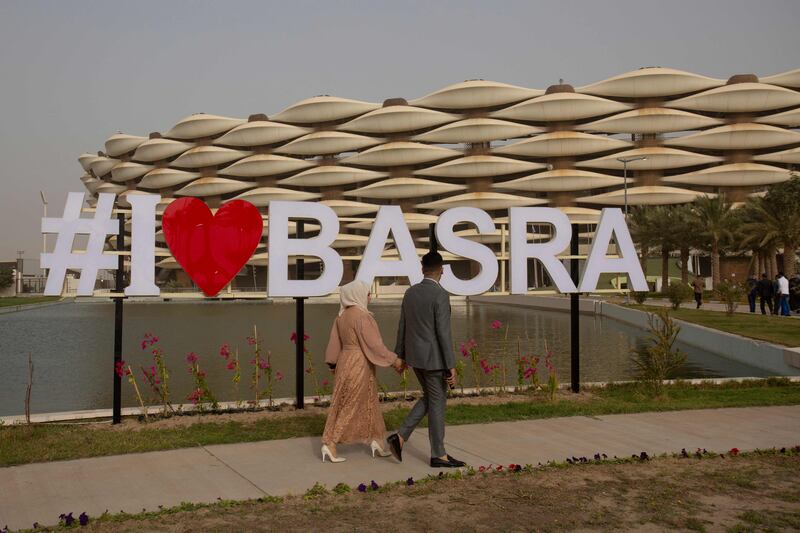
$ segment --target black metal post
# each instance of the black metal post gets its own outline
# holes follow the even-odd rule
[[[580,390],[580,358],[579,335],[579,293],[575,292],[570,295],[570,324],[571,338],[571,391],[577,394]],[[579,253],[579,226],[576,224],[572,224],[572,237],[570,251],[571,258],[570,263],[571,276],[573,283],[577,286],[579,282],[579,260],[577,256]]]
[[[305,371],[304,360],[305,351],[304,350],[304,297],[295,297],[296,305],[296,409],[304,409],[304,375]],[[304,260],[299,257],[296,260],[296,279],[300,280],[304,279]],[[296,222],[296,238],[302,238],[304,230],[304,223],[301,219]]]
[[[435,231],[435,223],[429,223],[429,252],[438,252],[438,242],[436,238]]]
[[[115,318],[114,341],[113,396],[112,425],[121,423],[121,380],[120,369],[122,362],[122,341],[123,319],[123,294],[124,257],[121,253],[118,257],[118,263],[115,278],[115,291],[116,293],[114,301],[115,309]],[[118,213],[117,217],[119,222],[119,231],[117,238],[116,248],[118,252],[122,252],[124,248],[124,229],[125,217],[123,213]]]

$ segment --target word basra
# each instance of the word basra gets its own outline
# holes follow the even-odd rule
[[[510,293],[523,294],[528,292],[528,260],[539,260],[561,293],[588,292],[595,290],[601,273],[625,273],[633,290],[645,292],[648,288],[624,216],[619,208],[603,208],[579,284],[575,285],[558,256],[569,247],[572,234],[569,218],[558,209],[541,207],[510,207],[509,212],[509,243]],[[273,201],[269,203],[268,252],[268,297],[297,297],[320,296],[332,293],[342,281],[343,260],[331,246],[339,233],[339,219],[333,210],[324,204],[313,202]],[[42,254],[42,266],[49,269],[45,294],[60,294],[67,269],[81,269],[78,295],[91,295],[98,269],[116,268],[117,257],[101,252],[105,235],[118,233],[118,223],[110,217],[115,195],[106,193],[99,194],[95,218],[78,218],[83,193],[70,193],[63,218],[43,218],[42,232],[67,235],[69,244],[61,245],[59,240],[53,253]],[[494,251],[482,244],[456,235],[454,229],[457,225],[472,224],[480,234],[496,232],[496,226],[487,212],[475,207],[455,207],[441,213],[435,226],[435,236],[441,248],[457,256],[476,261],[481,267],[479,274],[471,279],[459,279],[447,265],[440,283],[450,293],[461,295],[478,295],[494,287],[498,273],[498,262]],[[405,277],[412,284],[422,280],[419,261],[413,240],[399,206],[380,206],[355,277],[368,283],[379,277]],[[156,205],[161,199],[159,195],[130,195],[127,199],[132,208],[131,241],[131,281],[124,293],[129,296],[158,296],[161,290],[154,284]],[[322,263],[321,274],[316,279],[296,280],[287,278],[290,256],[318,257]],[[320,227],[318,234],[309,238],[289,238],[289,219],[311,220]],[[529,224],[547,224],[553,227],[553,237],[547,242],[528,242]],[[71,254],[71,241],[74,234],[89,234],[89,246],[84,254]],[[398,259],[381,258],[390,236],[399,252]],[[618,255],[611,257],[607,252],[612,240],[617,244]]]

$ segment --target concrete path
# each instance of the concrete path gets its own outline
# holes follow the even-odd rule
[[[726,308],[725,304],[717,301],[705,301],[700,309],[702,311],[726,312]],[[645,301],[645,305],[659,306],[666,307],[671,307],[671,303],[668,299],[656,298],[649,298]],[[736,314],[756,314],[761,315],[759,304],[757,303],[755,313],[750,313],[749,306],[747,303],[740,303],[735,312]],[[694,300],[690,300],[681,305],[681,309],[695,309],[696,307]],[[800,314],[792,312],[790,317],[800,319]],[[770,314],[768,308],[766,313]]]
[[[340,446],[339,453],[348,460],[341,464],[320,463],[319,438],[304,438],[225,445],[0,468],[0,526],[8,525],[11,529],[28,528],[35,522],[45,525],[56,524],[59,514],[87,512],[91,516],[118,511],[135,512],[173,506],[183,502],[213,502],[219,499],[247,499],[268,495],[301,494],[318,481],[330,487],[342,481],[353,486],[373,480],[380,483],[437,473],[427,465],[429,449],[425,428],[416,432],[405,447],[403,464],[391,458],[371,458],[365,446]],[[781,406],[563,418],[448,427],[446,441],[449,454],[475,465],[546,462],[550,460],[562,461],[569,456],[592,456],[595,452],[623,457],[643,451],[653,454],[700,448],[721,451],[800,445],[800,406]]]

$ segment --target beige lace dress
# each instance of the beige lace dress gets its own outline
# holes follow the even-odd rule
[[[350,306],[334,321],[326,353],[326,363],[335,365],[335,379],[331,404],[322,438],[323,444],[351,443],[355,442],[370,443],[373,439],[382,444],[386,430],[378,399],[378,387],[375,372],[375,366],[389,367],[398,357],[384,345],[376,322],[371,314],[356,306]]]

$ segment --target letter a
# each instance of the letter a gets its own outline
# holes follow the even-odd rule
[[[649,289],[635,250],[624,216],[619,208],[603,208],[601,215],[589,253],[585,270],[580,285],[580,292],[590,292],[596,289],[600,274],[605,273],[627,273],[629,282],[628,287],[632,286],[634,291],[648,291]],[[609,245],[613,236],[616,236],[617,247],[619,251],[619,258],[609,258],[606,254]]]

